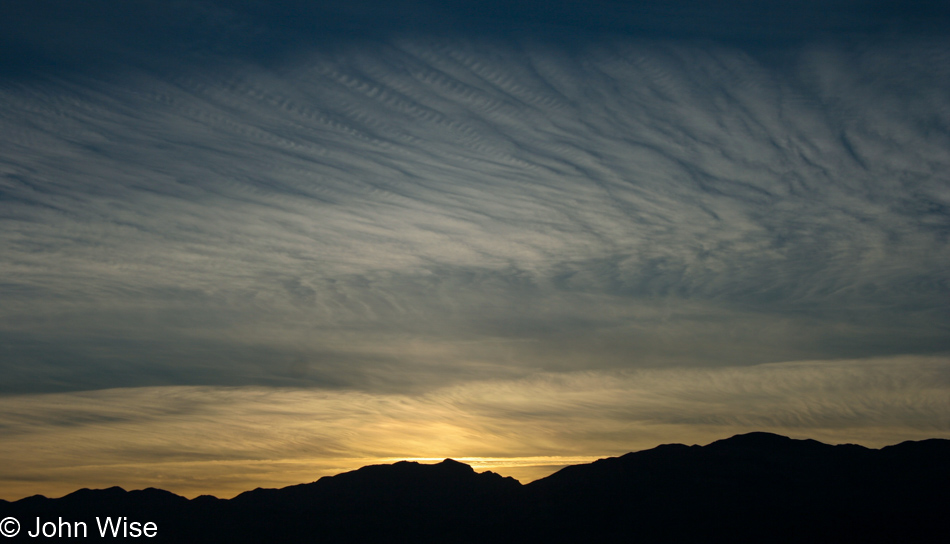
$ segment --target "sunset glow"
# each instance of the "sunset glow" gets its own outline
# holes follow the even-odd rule
[[[736,3],[700,8],[692,2],[538,6],[356,3],[346,10],[303,2],[107,2],[98,11],[81,2],[0,10],[0,499],[66,494],[80,487],[158,487],[190,497],[291,485],[371,464],[451,458],[529,482],[561,467],[673,442],[697,445],[753,430],[869,447],[950,435],[950,53],[945,12],[867,2]]]

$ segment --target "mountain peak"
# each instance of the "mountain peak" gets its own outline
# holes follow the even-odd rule
[[[726,439],[718,440],[705,447],[713,451],[736,450],[760,451],[767,450],[777,450],[822,447],[830,447],[829,445],[810,439],[802,440],[767,432],[749,432],[751,433],[738,434]]]
[[[445,469],[469,473],[475,473],[474,469],[469,465],[452,459],[450,458],[446,458],[441,462],[437,465]]]
[[[812,440],[799,440],[769,433],[747,433],[701,446],[670,444],[585,465],[575,465],[524,486],[492,472],[476,473],[471,466],[449,458],[431,465],[410,461],[371,466],[284,489],[257,489],[227,500],[204,496],[191,501],[157,489],[127,492],[121,489],[81,490],[60,499],[31,498],[0,504],[0,517],[84,520],[91,528],[103,512],[157,522],[166,542],[306,542],[318,535],[321,541],[477,542],[678,541],[783,542],[930,542],[946,526],[949,440],[904,443],[881,450],[853,446],[832,446]]]

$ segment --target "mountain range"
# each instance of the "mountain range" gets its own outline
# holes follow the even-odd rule
[[[773,542],[947,542],[950,537],[950,440],[936,439],[903,443],[878,449],[849,444],[832,446],[812,440],[798,440],[768,433],[748,433],[700,446],[672,444],[565,468],[545,478],[527,484],[490,472],[477,473],[469,466],[450,459],[430,465],[407,462],[372,466],[281,489],[254,489],[227,500],[203,495],[190,500],[163,490],[83,489],[54,500],[38,495],[12,502],[0,501],[0,518],[15,517],[22,527],[17,539],[28,539],[45,522],[48,534],[85,530],[89,538],[97,539],[106,517],[121,534],[152,521],[156,536],[144,540],[168,542]]]

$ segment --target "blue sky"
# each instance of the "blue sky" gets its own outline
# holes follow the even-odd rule
[[[232,493],[266,483],[282,486],[379,459],[462,457],[530,479],[568,460],[616,454],[665,442],[698,442],[754,429],[871,445],[948,434],[950,215],[950,50],[947,9],[938,3],[837,2],[625,3],[346,3],[345,8],[300,2],[11,2],[2,7],[0,72],[0,424],[6,498],[89,486],[162,486],[181,493]]]

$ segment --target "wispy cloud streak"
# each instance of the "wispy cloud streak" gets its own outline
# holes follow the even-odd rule
[[[813,47],[770,62],[736,49],[618,41],[578,48],[556,47],[542,42],[398,41],[306,56],[270,70],[238,63],[206,72],[132,71],[111,76],[8,83],[2,90],[0,180],[3,365],[7,392],[173,384],[258,384],[401,389],[472,377],[524,375],[533,371],[685,364],[753,364],[772,361],[947,351],[950,214],[950,116],[948,50],[941,42],[904,43],[890,48]]]
[[[763,430],[839,443],[852,442],[877,447],[907,439],[950,436],[950,361],[945,357],[902,357],[852,361],[809,361],[720,369],[660,369],[606,372],[544,373],[526,379],[478,381],[433,390],[423,395],[375,394],[283,388],[158,387],[6,397],[0,399],[1,456],[6,460],[0,474],[6,500],[41,489],[48,494],[65,493],[81,486],[125,485],[131,488],[158,484],[191,495],[212,491],[225,497],[258,485],[289,485],[358,466],[404,458],[468,458],[503,473],[535,478],[570,462],[648,448],[667,442],[704,443],[736,433]]]

